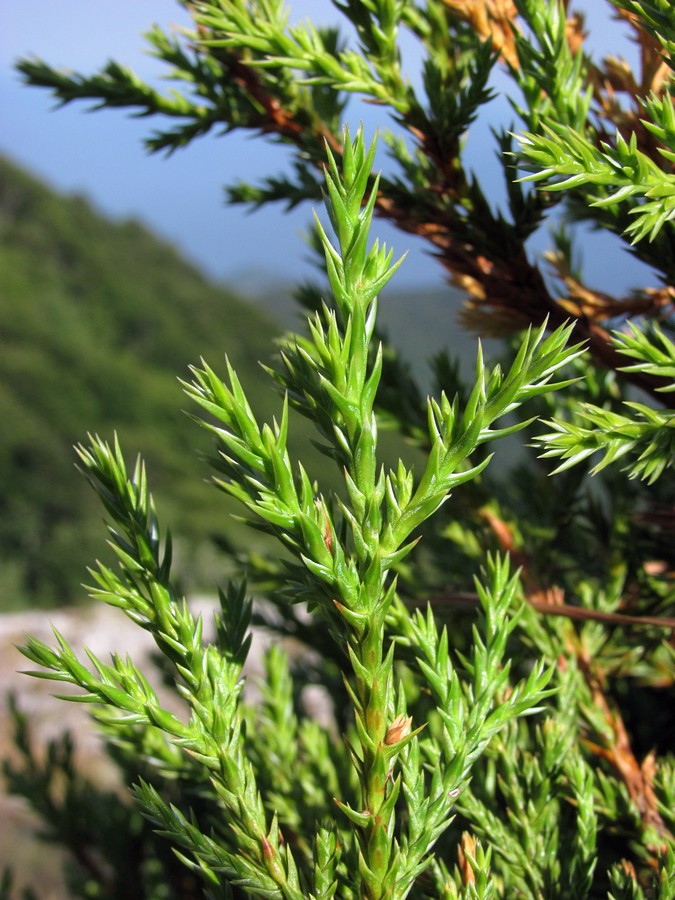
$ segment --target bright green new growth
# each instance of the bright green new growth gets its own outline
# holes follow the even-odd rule
[[[170,540],[163,543],[141,463],[129,477],[120,450],[97,439],[79,451],[83,468],[107,507],[120,573],[99,565],[93,596],[118,607],[152,635],[186,704],[187,721],[163,708],[153,688],[130,660],[115,656],[108,665],[88,653],[93,670],[83,665],[60,636],[55,650],[31,640],[23,652],[49,671],[36,674],[80,686],[105,729],[130,752],[149,757],[158,773],[176,775],[195,786],[210,781],[220,823],[212,833],[214,810],[205,822],[167,804],[152,783],[139,782],[135,794],[146,815],[173,841],[188,864],[198,868],[214,896],[228,896],[226,884],[240,884],[252,897],[405,897],[433,859],[433,848],[468,784],[471,769],[492,738],[517,717],[537,712],[549,692],[550,670],[534,662],[527,678],[510,683],[506,642],[517,621],[518,583],[505,560],[493,558],[478,589],[483,622],[460,669],[431,613],[409,612],[396,595],[396,567],[415,546],[414,531],[464,482],[476,477],[489,461],[472,466],[469,458],[479,445],[523,426],[491,427],[532,398],[560,387],[553,376],[581,350],[566,347],[567,330],[527,335],[510,372],[487,371],[479,355],[476,384],[465,409],[444,397],[429,401],[429,455],[419,479],[402,462],[389,474],[378,463],[375,406],[382,354],[370,347],[376,318],[377,295],[397,267],[386,248],[367,245],[375,192],[366,193],[374,152],[359,136],[346,137],[341,172],[331,154],[326,175],[326,207],[338,239],[335,247],[320,229],[335,308],[327,306],[310,323],[310,337],[288,345],[279,377],[287,390],[279,422],[260,426],[233,369],[228,368],[228,385],[204,364],[186,390],[209,415],[204,423],[219,440],[218,484],[241,501],[295,558],[302,599],[326,621],[343,657],[343,674],[354,722],[344,741],[306,722],[290,736],[300,748],[278,747],[281,752],[301,754],[285,774],[292,794],[313,789],[306,770],[304,784],[293,780],[293,765],[311,767],[311,741],[319,741],[327,753],[321,764],[341,792],[303,832],[280,796],[261,789],[243,719],[285,718],[274,706],[290,688],[283,658],[275,649],[268,658],[269,698],[259,711],[241,711],[242,668],[248,651],[250,604],[237,587],[222,596],[215,643],[204,643],[201,625],[172,586]],[[345,496],[324,496],[286,450],[289,400],[317,422],[344,474]],[[433,700],[426,719],[418,719],[397,676],[398,648],[405,648],[411,675]]]
[[[520,136],[521,153],[530,165],[536,166],[536,172],[522,180],[542,182],[550,192],[589,186],[600,189],[598,198],[591,201],[591,207],[608,207],[629,200],[635,203],[630,212],[636,218],[624,231],[635,243],[646,237],[653,241],[665,223],[675,218],[675,177],[665,172],[643,153],[638,150],[635,138],[629,144],[617,132],[615,148],[607,147],[602,152],[587,139],[569,130],[567,125],[544,126],[544,133],[539,135],[527,133]],[[649,106],[653,121],[646,123],[648,128],[664,140],[669,138],[671,143],[675,132],[675,114],[669,97],[660,102],[655,97]],[[673,163],[675,159],[673,152],[662,150],[663,155]],[[602,188],[610,188],[610,193],[603,192]]]
[[[637,413],[634,418],[589,404],[577,406],[573,420],[555,420],[549,423],[556,431],[537,436],[537,444],[545,449],[543,457],[562,457],[565,461],[555,472],[560,472],[601,451],[605,454],[592,470],[593,475],[626,455],[631,461],[626,467],[630,478],[638,477],[653,484],[675,460],[675,409],[655,409],[634,401],[626,401],[625,405]],[[638,361],[623,369],[627,371],[639,371],[657,375],[674,380],[660,389],[665,393],[675,391],[675,345],[656,323],[650,333],[641,331],[630,322],[630,332],[615,332],[614,345],[620,354]]]

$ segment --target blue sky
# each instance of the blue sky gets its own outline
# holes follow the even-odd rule
[[[240,178],[252,180],[281,171],[289,157],[284,149],[242,134],[233,134],[224,139],[204,138],[169,158],[147,155],[142,142],[154,123],[130,118],[120,110],[86,113],[83,103],[55,111],[47,91],[23,86],[11,66],[18,57],[36,55],[54,64],[90,73],[111,57],[130,66],[140,75],[151,79],[162,73],[158,63],[145,52],[142,34],[153,22],[166,26],[187,22],[183,8],[170,0],[12,0],[3,4],[0,16],[0,150],[61,190],[83,193],[102,211],[117,218],[136,217],[179,246],[184,253],[214,277],[251,283],[299,279],[310,270],[302,237],[311,216],[306,208],[287,216],[278,208],[247,214],[240,208],[224,206],[222,184]],[[378,221],[375,232],[400,252],[412,250],[395,282],[401,287],[442,285],[442,268],[424,252],[424,245]],[[637,265],[611,242],[601,238],[585,255],[591,282],[607,290],[623,289],[640,275]],[[598,0],[583,2],[596,44],[603,52],[616,48],[618,31],[608,20],[606,5]],[[483,125],[472,132],[468,146],[477,167],[490,171],[494,151],[487,127]],[[295,15],[331,16],[329,0],[296,0],[291,3]],[[381,111],[369,106],[367,126],[374,130]],[[628,56],[631,48],[623,42],[620,49]],[[354,118],[364,116],[363,108],[354,113]]]

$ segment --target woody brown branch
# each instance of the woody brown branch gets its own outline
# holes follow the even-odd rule
[[[577,281],[567,297],[554,297],[550,292],[539,268],[528,260],[523,244],[506,247],[501,257],[494,246],[485,246],[469,217],[459,220],[456,211],[467,197],[469,191],[464,170],[459,160],[459,149],[452,154],[437,137],[418,109],[406,124],[437,172],[436,184],[429,187],[429,201],[414,205],[410,198],[396,197],[392,185],[382,179],[376,206],[379,215],[390,220],[404,232],[420,236],[430,244],[447,272],[449,281],[467,294],[463,318],[464,324],[486,334],[505,334],[548,321],[549,328],[555,328],[571,319],[575,321],[575,340],[586,342],[591,355],[598,365],[613,371],[625,365],[625,359],[612,347],[610,334],[603,322],[614,316],[642,314],[648,316],[657,315],[667,304],[663,292],[644,290],[639,301],[621,300],[594,292]],[[235,81],[261,111],[251,117],[248,127],[278,135],[307,153],[317,167],[321,166],[326,142],[337,156],[341,153],[341,142],[323,122],[316,120],[309,130],[245,61],[229,50],[220,60]],[[661,379],[641,372],[623,373],[624,379],[645,391],[657,402],[662,403]],[[487,23],[494,25],[494,16],[505,15],[509,2],[490,6]],[[481,3],[453,4],[453,8],[466,7],[466,14],[479,15]],[[579,41],[580,27],[569,30],[570,38]]]
[[[619,711],[610,704],[603,686],[602,675],[587,652],[581,638],[572,632],[564,652],[574,656],[588,686],[595,706],[600,710],[615,740],[598,743],[586,739],[585,744],[594,755],[605,760],[615,771],[624,784],[639,813],[645,828],[653,828],[660,839],[670,838],[670,834],[658,811],[658,802],[652,786],[655,773],[653,756],[648,755],[640,765],[632,749],[629,736]],[[593,620],[615,625],[656,626],[675,629],[675,619],[665,617],[633,616],[586,609],[565,604],[563,591],[557,587],[543,589],[536,584],[531,574],[528,555],[516,546],[512,532],[504,521],[489,510],[484,510],[483,515],[494,532],[502,550],[509,552],[514,561],[521,569],[526,601],[543,615],[555,615],[578,620]],[[432,605],[441,603],[467,607],[477,607],[479,602],[477,594],[447,592],[431,599]],[[654,857],[653,864],[662,852],[662,846],[649,846]]]
[[[526,593],[525,599],[527,603],[544,616],[557,616],[578,621],[596,621],[611,625],[618,625],[632,627],[656,627],[675,630],[675,618],[663,616],[643,616],[605,612],[567,604],[557,599],[554,603],[550,599],[543,599],[542,592]],[[478,594],[471,592],[448,591],[429,597],[429,603],[433,606],[443,606],[458,610],[476,610],[479,606]]]
[[[546,321],[552,330],[573,319],[575,323],[574,340],[585,342],[596,364],[616,372],[626,364],[626,359],[613,348],[609,331],[599,321],[597,306],[591,318],[579,302],[571,298],[555,298],[550,294],[539,268],[528,260],[524,248],[505,259],[499,259],[469,242],[460,240],[447,225],[439,221],[419,221],[412,210],[402,211],[389,197],[379,196],[377,207],[381,214],[392,221],[402,230],[425,238],[437,251],[437,256],[448,272],[450,282],[467,293],[463,322],[485,334],[502,335]],[[663,380],[643,372],[621,373],[625,380],[640,388],[662,405],[663,398],[658,389],[663,386]],[[643,292],[640,308],[641,314],[656,315],[663,307],[663,297]],[[631,314],[634,310],[616,300],[612,300],[606,315]]]
[[[658,811],[658,802],[653,789],[655,766],[653,756],[649,753],[640,766],[632,749],[629,736],[620,713],[610,706],[599,675],[585,649],[581,645],[576,652],[577,663],[591,691],[594,704],[602,713],[613,734],[614,740],[599,744],[589,740],[584,741],[589,750],[609,764],[624,784],[632,801],[635,805],[646,828],[653,828],[663,842],[673,838]],[[663,846],[650,844],[649,848],[656,858],[664,852]]]
[[[336,153],[340,153],[342,145],[338,137],[315,114],[309,130],[305,121],[300,121],[296,113],[288,109],[264,81],[254,67],[248,64],[242,56],[233,50],[211,47],[208,52],[219,62],[226,80],[234,82],[241,90],[243,96],[247,97],[253,108],[249,113],[249,119],[243,127],[254,128],[265,134],[275,134],[305,150],[318,147],[322,158],[325,143]],[[201,27],[200,31],[206,34],[206,29]]]
[[[644,827],[655,831],[659,841],[664,842],[672,837],[658,810],[658,803],[653,787],[655,764],[653,755],[648,754],[640,765],[633,751],[628,733],[619,711],[611,705],[602,686],[601,678],[581,642],[575,639],[565,650],[576,657],[579,668],[590,689],[594,704],[601,712],[611,730],[614,740],[601,743],[587,739],[583,742],[590,752],[608,763],[625,786],[639,814]],[[543,615],[557,615],[579,620],[594,620],[617,625],[654,625],[675,629],[675,620],[664,617],[630,616],[600,612],[538,599],[536,592],[526,594],[526,601]],[[455,608],[476,609],[479,605],[478,595],[470,592],[449,592],[430,598],[431,606],[442,604]],[[647,845],[653,856],[652,864],[656,866],[656,858],[664,852],[660,843]]]
[[[273,95],[260,79],[255,71],[241,60],[233,59],[232,69],[235,80],[243,89],[264,111],[259,127],[263,133],[271,133],[279,135],[305,149],[308,142],[307,128],[305,124],[297,121],[297,117],[285,108],[278,98]],[[312,131],[312,145],[318,140],[322,148],[324,140],[334,152],[342,149],[341,141],[322,123]]]
[[[438,251],[438,256],[448,272],[450,281],[468,293],[463,319],[464,323],[479,330],[502,334],[547,320],[553,329],[571,318],[576,321],[575,338],[587,342],[589,351],[599,366],[615,371],[626,363],[611,344],[611,336],[602,323],[613,317],[638,315],[654,316],[673,303],[672,292],[645,289],[633,298],[617,299],[590,289],[579,282],[565,282],[570,292],[567,297],[552,297],[538,268],[529,262],[523,248],[501,259],[475,242],[462,240],[451,226],[441,221],[419,221],[410,213],[406,214],[383,198],[382,208],[403,230],[425,237]],[[623,14],[633,27],[635,39],[639,46],[641,71],[638,83],[629,67],[616,60],[606,59],[603,67],[589,67],[589,81],[595,90],[598,125],[596,137],[598,143],[609,137],[602,124],[603,117],[613,128],[622,127],[636,133],[641,150],[655,160],[662,160],[659,141],[643,126],[639,114],[639,99],[652,92],[658,96],[666,89],[667,65],[662,61],[654,38],[641,29],[634,15]],[[512,35],[517,27],[515,6],[508,0],[443,0],[460,19],[473,24],[483,37],[492,37],[495,48],[502,50],[502,60],[514,69],[518,67],[514,49],[503,41],[504,32]],[[417,122],[410,129],[439,174],[439,185],[435,188],[444,198],[461,202],[463,170],[439,148],[430,129],[420,128]],[[630,373],[625,379],[639,387],[660,403],[664,400],[657,392],[662,380],[643,373]],[[583,17],[575,14],[568,19],[567,38],[573,53],[580,52],[584,43]],[[632,108],[616,102],[616,91],[622,91],[631,99]]]

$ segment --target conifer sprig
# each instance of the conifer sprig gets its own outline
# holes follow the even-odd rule
[[[144,674],[131,661],[114,654],[111,664],[105,664],[87,650],[94,672],[81,663],[65,640],[55,632],[59,647],[52,649],[32,638],[22,652],[46,671],[31,674],[78,686],[84,693],[67,698],[97,704],[97,715],[114,735],[119,722],[121,735],[128,735],[128,724],[158,732],[200,764],[227,812],[237,839],[220,845],[160,798],[148,785],[140,784],[136,790],[142,809],[182,848],[190,852],[190,859],[209,881],[217,881],[214,866],[236,882],[255,885],[258,896],[301,897],[293,858],[288,848],[280,851],[276,824],[270,822],[257,788],[255,773],[244,751],[239,700],[242,688],[241,674],[250,641],[247,625],[251,609],[242,592],[233,587],[222,599],[223,615],[218,621],[219,646],[202,642],[202,620],[194,618],[184,600],[179,600],[170,580],[170,541],[162,553],[159,526],[141,461],[129,477],[118,442],[112,447],[95,437],[88,448],[78,448],[83,467],[110,516],[111,543],[120,563],[120,574],[101,564],[92,574],[96,582],[91,596],[122,609],[131,619],[151,633],[161,653],[173,666],[178,691],[186,704],[189,716],[187,723],[163,706]],[[169,762],[177,775],[184,767],[165,752],[159,762],[165,771]],[[136,734],[142,748],[143,730]]]
[[[626,414],[587,403],[576,405],[573,418],[567,419],[559,418],[547,423],[555,430],[536,437],[536,445],[544,449],[543,458],[561,457],[563,462],[554,472],[561,472],[600,452],[602,457],[591,470],[595,474],[614,462],[622,460],[630,478],[640,478],[650,484],[657,480],[675,459],[675,409],[656,409],[635,401],[625,401],[625,406],[634,413]],[[675,391],[675,344],[657,324],[649,331],[640,329],[631,322],[627,330],[614,332],[613,342],[618,354],[637,361],[624,368],[658,375],[663,382],[662,393]]]
[[[635,135],[628,142],[617,132],[614,147],[606,145],[601,149],[580,134],[569,130],[567,125],[558,122],[543,126],[541,134],[525,133],[519,137],[522,159],[535,171],[523,179],[536,182],[550,191],[561,191],[588,187],[590,205],[596,207],[609,207],[630,201],[630,214],[634,219],[624,232],[634,243],[646,238],[652,241],[663,228],[675,218],[675,177],[657,166],[649,157],[638,149]],[[675,152],[675,145],[669,154]]]

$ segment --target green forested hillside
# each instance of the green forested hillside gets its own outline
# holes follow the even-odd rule
[[[140,451],[148,461],[155,497],[175,535],[180,568],[189,586],[196,587],[214,573],[201,571],[213,557],[205,550],[204,538],[228,525],[223,496],[202,482],[198,448],[208,448],[208,438],[181,411],[181,389],[177,379],[202,355],[218,369],[227,351],[250,392],[265,383],[266,411],[274,404],[267,377],[256,362],[269,356],[272,336],[278,329],[264,314],[209,281],[136,222],[111,223],[99,215],[80,197],[61,197],[9,162],[0,160],[0,609],[71,602],[86,595],[78,583],[86,579],[85,566],[101,555],[104,539],[100,509],[84,479],[76,472],[73,444],[95,430],[109,438],[116,428],[128,453]]]

